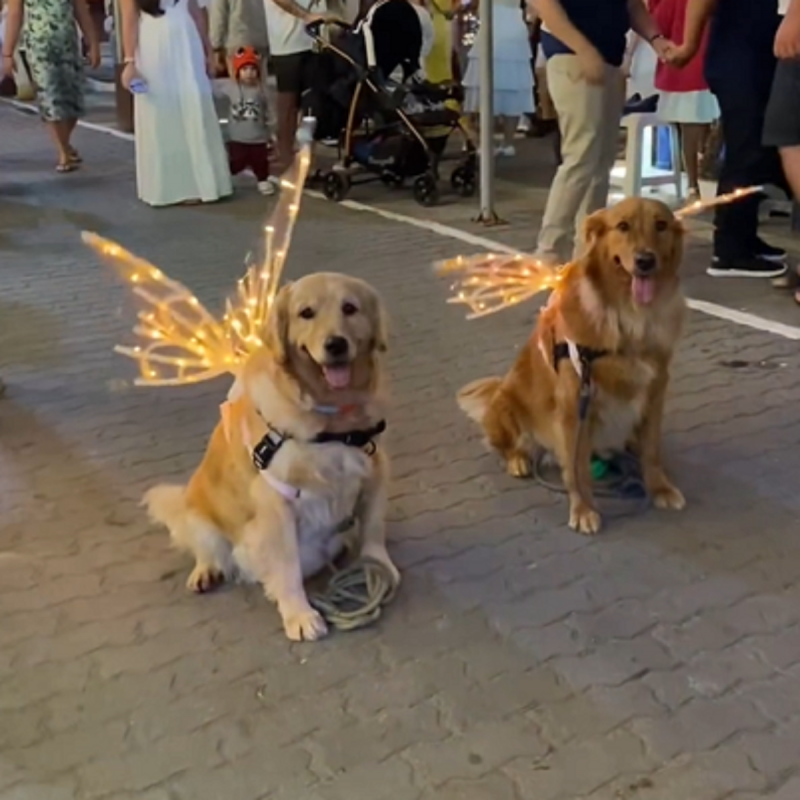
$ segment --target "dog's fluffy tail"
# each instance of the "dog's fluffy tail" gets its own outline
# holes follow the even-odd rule
[[[502,379],[498,377],[490,377],[473,381],[462,388],[457,395],[458,405],[467,416],[479,424],[483,422],[485,416],[502,383]]]
[[[146,508],[149,516],[152,521],[162,524],[172,532],[179,530],[184,526],[189,514],[189,510],[186,502],[185,487],[177,485],[161,484],[147,491],[143,498],[143,504]]]

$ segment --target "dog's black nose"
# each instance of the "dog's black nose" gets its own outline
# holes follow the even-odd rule
[[[339,336],[329,336],[324,343],[326,353],[332,357],[342,357],[348,354],[349,345],[346,338]]]
[[[657,259],[655,253],[648,251],[644,251],[636,254],[634,261],[635,270],[643,275],[654,271],[657,266]]]

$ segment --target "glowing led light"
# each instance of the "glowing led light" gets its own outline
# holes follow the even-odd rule
[[[134,382],[139,385],[177,385],[201,382],[228,372],[234,373],[249,356],[263,345],[262,336],[274,298],[279,288],[282,272],[289,249],[309,167],[314,120],[305,118],[298,131],[299,151],[285,179],[281,181],[283,189],[265,229],[265,255],[260,263],[250,265],[231,296],[225,301],[225,313],[221,320],[214,317],[184,285],[174,280],[153,265],[129,252],[116,243],[89,232],[82,233],[83,241],[115,269],[122,278],[134,286],[133,293],[147,307],[137,314],[140,324],[133,329],[138,340],[134,347],[116,346],[115,351],[136,360],[140,375]]]
[[[460,255],[439,263],[434,266],[438,274],[445,276],[456,275],[456,281],[450,286],[452,295],[448,298],[447,303],[467,305],[468,310],[467,319],[484,317],[522,303],[543,291],[557,289],[570,269],[571,264],[551,266],[523,253],[505,254],[484,253],[473,256]],[[763,187],[755,186],[739,189],[707,201],[697,201],[675,212],[675,217],[679,219],[698,214],[718,206],[727,204],[763,191]]]

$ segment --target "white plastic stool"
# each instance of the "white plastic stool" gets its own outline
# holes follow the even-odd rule
[[[666,123],[655,114],[629,114],[623,118],[622,125],[627,131],[625,166],[625,174],[623,182],[623,191],[626,196],[641,196],[644,189],[657,186],[672,185],[678,201],[683,199],[683,183],[682,179],[679,135],[677,125]],[[651,165],[653,137],[653,131],[658,127],[670,127],[671,170],[654,172]]]

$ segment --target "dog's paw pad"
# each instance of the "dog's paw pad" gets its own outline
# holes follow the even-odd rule
[[[191,591],[199,594],[208,592],[215,589],[224,582],[225,578],[223,571],[215,568],[204,565],[196,565],[187,580],[187,588]]]
[[[526,455],[514,455],[507,460],[507,471],[509,475],[519,478],[529,478],[532,474],[532,466],[531,459]]]
[[[670,485],[660,487],[651,492],[652,500],[656,508],[667,510],[682,510],[686,505],[685,497],[677,487]]]
[[[283,620],[284,629],[288,638],[293,641],[315,641],[324,637],[328,631],[327,625],[322,617],[316,610],[310,608],[304,611],[285,616]]]
[[[571,510],[569,522],[569,526],[577,532],[587,535],[592,535],[597,534],[600,530],[602,522],[600,514],[592,508],[583,506]]]

